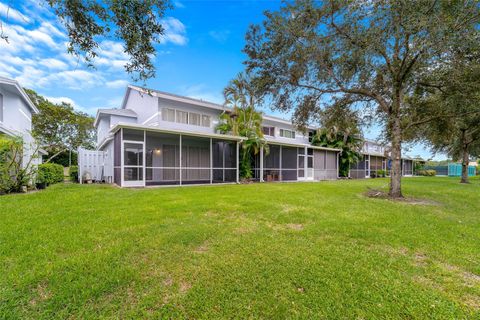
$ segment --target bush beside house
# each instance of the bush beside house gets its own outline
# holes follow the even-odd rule
[[[436,176],[436,170],[419,170],[417,173],[418,175],[423,176]]]
[[[49,185],[61,182],[63,182],[64,178],[64,170],[62,165],[51,163],[46,163],[38,166],[37,176],[36,181],[38,188],[42,189]]]

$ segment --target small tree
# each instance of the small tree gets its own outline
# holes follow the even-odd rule
[[[29,96],[32,101],[39,109],[40,113],[33,116],[32,123],[33,129],[32,134],[49,153],[49,157],[45,162],[49,162],[56,157],[68,151],[75,150],[79,147],[94,148],[95,133],[95,129],[93,125],[94,118],[82,112],[77,111],[70,105],[66,103],[55,104],[47,100],[32,90],[26,89]]]
[[[0,193],[21,192],[23,187],[34,181],[36,168],[33,163],[37,156],[38,147],[29,157],[24,156],[24,148],[25,148],[23,139],[16,137],[9,137],[0,135]]]
[[[257,96],[249,78],[243,74],[239,74],[235,79],[230,82],[228,86],[224,89],[225,105],[231,107],[231,111],[223,113],[220,117],[220,121],[216,129],[222,133],[227,133],[248,138],[241,143],[240,158],[240,176],[245,179],[252,178],[252,157],[258,154],[262,146],[268,153],[268,146],[263,138],[262,125],[263,118],[261,113],[255,110],[255,106],[258,102]]]
[[[411,105],[416,105],[415,111],[423,114],[424,118],[432,117],[430,121],[426,122],[422,127],[418,128],[416,134],[418,139],[426,142],[431,145],[433,152],[440,152],[448,154],[455,161],[461,161],[462,167],[461,183],[468,183],[468,167],[471,157],[475,158],[480,155],[480,49],[476,38],[469,46],[451,48],[449,64],[442,64],[431,70],[425,76],[425,83],[430,84],[425,86],[421,83],[412,97],[407,101]]]

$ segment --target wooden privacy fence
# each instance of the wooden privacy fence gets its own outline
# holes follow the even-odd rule
[[[79,179],[80,183],[85,182],[86,177],[95,182],[103,182],[112,183],[113,169],[109,167],[111,166],[109,159],[109,155],[107,151],[100,151],[90,150],[79,148],[78,151],[78,157]]]

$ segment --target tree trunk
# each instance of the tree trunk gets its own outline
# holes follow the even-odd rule
[[[403,198],[401,187],[401,155],[402,133],[400,109],[402,101],[402,90],[400,85],[394,89],[394,97],[392,102],[391,111],[388,116],[389,133],[391,140],[391,157],[392,163],[389,196],[392,198]]]
[[[397,118],[392,119],[392,126],[391,135],[392,133],[391,142],[392,145],[391,156],[392,163],[389,196],[392,198],[404,198],[401,189],[401,134],[400,119],[396,117]]]
[[[464,144],[463,148],[462,167],[462,172],[461,179],[460,183],[469,183],[468,172],[469,158],[468,147],[469,146]]]

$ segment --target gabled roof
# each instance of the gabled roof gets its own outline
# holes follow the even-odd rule
[[[95,128],[96,127],[100,118],[102,114],[115,115],[123,116],[126,117],[137,118],[137,116],[138,116],[136,112],[130,109],[98,109],[94,123]]]
[[[0,76],[0,84],[5,84],[11,86],[12,86],[17,90],[19,94],[32,111],[34,113],[38,115],[39,111],[30,99],[26,93],[17,81],[15,80],[3,77]]]
[[[224,111],[230,111],[231,109],[225,106],[215,103],[206,101],[199,99],[174,94],[152,89],[139,87],[132,85],[128,85],[126,92],[120,108],[125,109],[129,94],[131,90],[135,90],[143,93],[153,95],[157,97],[163,98],[180,102],[192,104],[201,106],[217,110]]]

